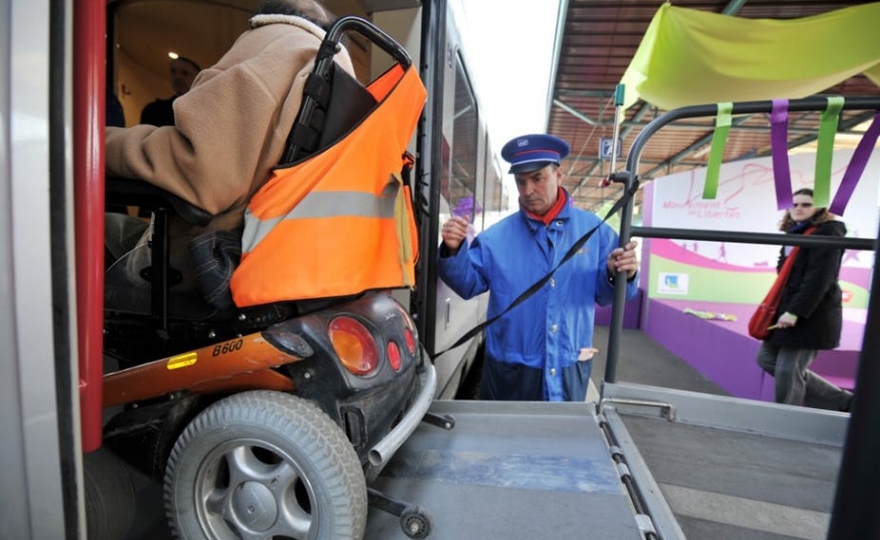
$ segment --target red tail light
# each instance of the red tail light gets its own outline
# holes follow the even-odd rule
[[[399,371],[401,364],[401,358],[400,351],[396,343],[390,340],[387,347],[388,359],[390,365],[395,371]]]
[[[398,305],[398,308],[402,316],[404,323],[404,335],[407,349],[410,354],[414,356],[416,349],[416,342],[417,342],[415,325],[410,316],[403,308],[402,306]]]
[[[342,364],[353,374],[362,376],[370,374],[377,368],[379,361],[379,354],[377,345],[371,334],[361,323],[354,319],[346,316],[342,316],[334,319],[329,326],[329,334],[330,340]]]
[[[413,331],[408,328],[406,328],[404,332],[405,342],[406,340],[406,346],[410,354],[414,356],[416,349],[416,342],[415,337]]]

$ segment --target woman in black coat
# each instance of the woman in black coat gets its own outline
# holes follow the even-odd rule
[[[837,281],[844,249],[832,247],[801,248],[797,254],[780,302],[775,327],[761,345],[756,359],[758,364],[775,379],[775,402],[845,411],[849,410],[853,394],[835,386],[808,369],[818,350],[831,349],[839,346],[842,326],[842,293]],[[812,227],[815,236],[844,236],[846,232],[844,223],[836,220],[825,208],[814,208],[812,189],[800,189],[793,194],[793,206],[786,214],[779,229],[789,234],[803,234]],[[791,245],[781,249],[777,271],[781,268],[791,249]]]

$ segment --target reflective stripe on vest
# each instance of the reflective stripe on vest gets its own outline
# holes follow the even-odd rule
[[[409,190],[402,183],[400,175],[404,154],[426,98],[425,89],[412,66],[405,72],[397,65],[368,87],[377,98],[378,106],[339,142],[302,162],[273,171],[272,176],[250,201],[246,212],[241,263],[233,275],[231,286],[234,302],[241,307],[279,301],[350,295],[372,289],[414,286],[414,267],[418,251],[416,230]],[[389,93],[383,97],[379,90]]]
[[[305,196],[302,201],[287,215],[262,221],[254,219],[254,226],[245,232],[242,239],[242,252],[251,252],[267,234],[282,220],[290,220],[316,218],[351,217],[375,218],[379,219],[388,218],[394,218],[395,212],[397,185],[394,193],[391,197],[385,195],[377,196],[368,193],[348,192],[312,192]]]

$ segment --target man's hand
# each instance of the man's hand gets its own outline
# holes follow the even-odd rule
[[[455,254],[458,250],[466,237],[467,233],[468,222],[463,217],[453,217],[443,224],[441,232],[441,237],[444,243],[451,254]]]
[[[630,279],[634,277],[639,267],[639,262],[636,252],[637,242],[631,241],[623,248],[616,248],[610,254],[607,260],[607,268],[609,275],[614,276],[619,271],[626,272],[627,278]]]

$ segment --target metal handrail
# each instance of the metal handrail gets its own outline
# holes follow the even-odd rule
[[[880,308],[880,273],[875,271],[872,280],[864,340],[859,360],[855,393],[856,397],[847,433],[827,540],[855,540],[880,531],[880,520],[876,511],[876,502],[880,488],[880,460],[875,459],[880,451],[880,387]],[[627,159],[626,172],[615,175],[628,191],[637,181],[637,172],[642,151],[649,139],[663,127],[679,119],[717,115],[717,106],[713,104],[685,107],[665,113],[647,125],[635,139]],[[625,300],[625,280],[617,278],[609,333],[609,342],[604,382],[615,383]],[[790,239],[785,243],[772,238],[779,235],[757,235],[724,231],[701,231],[702,235],[711,235],[712,239],[736,242],[762,240],[756,243],[784,243],[795,245],[811,245],[814,239]],[[625,243],[636,230],[643,236],[651,235],[659,238],[663,232],[681,234],[673,229],[632,228],[632,200],[622,210],[620,228],[621,246]],[[816,96],[799,100],[791,100],[788,105],[789,112],[822,111],[828,105],[825,97]],[[732,114],[769,114],[774,104],[770,101],[733,103]],[[850,98],[845,101],[843,110],[880,110],[880,98]],[[846,245],[858,249],[878,249],[876,240],[836,238],[837,246]],[[693,239],[697,231],[686,231]],[[868,247],[867,242],[874,242],[874,247]]]
[[[717,104],[707,104],[680,108],[664,113],[649,123],[638,135],[631,146],[627,161],[626,170],[614,175],[615,181],[623,184],[626,190],[630,190],[638,180],[638,169],[642,151],[652,136],[665,126],[683,118],[710,117],[717,115]],[[626,300],[626,284],[624,279],[616,279],[611,317],[609,324],[609,341],[604,381],[611,383],[615,382],[624,307]],[[822,111],[827,107],[827,97],[814,96],[808,98],[789,101],[788,112]],[[769,114],[773,107],[773,101],[734,102],[731,114]],[[631,199],[621,210],[620,228],[619,232],[621,247],[633,234],[632,217],[633,203]],[[880,110],[880,98],[849,98],[844,101],[843,110]],[[744,234],[729,231],[710,232],[716,241],[746,242]],[[854,249],[876,249],[865,245],[866,240],[848,239],[844,245],[855,245]],[[813,239],[793,239],[777,243],[792,245],[813,245]],[[651,235],[652,227],[639,227],[639,236]],[[750,242],[760,237],[756,235],[746,240]],[[711,231],[701,231],[705,235]],[[764,241],[754,243],[772,243]],[[658,234],[651,237],[662,237]]]

